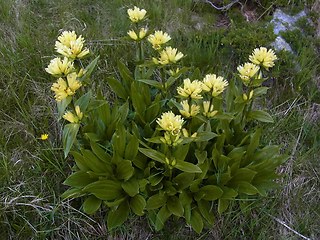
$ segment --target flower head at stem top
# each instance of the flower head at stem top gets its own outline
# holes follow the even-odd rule
[[[168,47],[166,47],[160,54],[160,59],[153,58],[154,63],[156,64],[167,65],[165,64],[175,63],[180,60],[183,56],[183,53],[179,52],[178,52],[176,48]]]
[[[240,73],[240,77],[245,85],[248,86],[249,86],[252,78],[256,76],[257,77],[255,78],[259,78],[262,76],[257,76],[256,75],[260,69],[261,68],[257,65],[252,63],[246,63],[243,65],[241,65],[237,67],[238,72]]]
[[[254,49],[252,55],[249,56],[249,59],[252,63],[263,66],[267,71],[269,68],[274,66],[274,61],[278,59],[277,58],[273,50],[271,49],[267,50],[267,48],[263,47],[258,48]]]
[[[56,81],[58,82],[52,84],[51,90],[55,92],[56,95],[55,96],[56,101],[60,101],[66,98],[67,96],[75,94],[75,91],[82,86],[81,82],[77,80],[77,75],[75,72],[70,74],[67,77],[67,83],[64,79],[60,78]]]
[[[40,136],[41,140],[47,140],[48,136],[48,134],[41,134],[41,138]]]
[[[137,23],[141,21],[145,16],[147,12],[145,9],[141,9],[135,6],[134,7],[133,9],[128,9],[127,11],[129,18],[130,19],[132,23]]]
[[[200,81],[196,80],[195,79],[192,83],[191,81],[188,77],[187,79],[184,79],[184,82],[183,87],[178,87],[177,90],[178,94],[183,97],[187,98],[190,97],[194,99],[202,99],[202,97],[200,94],[202,91],[202,84]]]
[[[228,86],[228,82],[227,81],[222,78],[224,77],[218,76],[218,77],[214,74],[208,74],[208,76],[207,74],[203,80],[202,85],[202,87],[203,91],[210,92],[213,97],[215,97],[222,93],[227,86]]]
[[[50,63],[46,69],[45,67],[46,72],[55,76],[67,75],[68,74],[74,70],[73,63],[74,62],[70,61],[69,60],[66,56],[62,61],[60,57],[59,57],[51,60]]]
[[[77,123],[83,118],[83,114],[80,110],[80,107],[78,106],[76,106],[75,109],[76,114],[73,114],[73,113],[69,111],[64,114],[63,117],[65,119],[71,123]]]
[[[184,122],[184,121],[181,117],[181,115],[176,115],[171,111],[170,111],[162,114],[161,117],[156,120],[156,121],[162,129],[168,132],[173,135],[177,135],[179,134],[181,129]]]
[[[163,31],[155,31],[155,33],[149,36],[148,39],[148,40],[152,45],[155,50],[161,50],[163,44],[167,43],[172,38],[167,34],[169,33],[163,33]]]

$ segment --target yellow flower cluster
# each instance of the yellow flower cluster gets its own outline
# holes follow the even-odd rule
[[[243,81],[243,82],[247,87],[250,83],[251,78],[256,77],[254,78],[259,78],[262,76],[256,76],[256,75],[260,69],[260,67],[259,66],[252,63],[246,63],[243,65],[241,65],[237,67],[238,72],[240,73],[240,77]]]
[[[166,47],[166,49],[161,51],[160,55],[160,59],[153,58],[154,63],[156,64],[167,65],[165,64],[175,63],[180,60],[183,56],[184,55],[180,52],[178,52],[176,48],[168,47]]]
[[[135,31],[133,30],[128,31],[128,33],[127,33],[130,37],[132,39],[136,41],[140,41],[141,40],[146,36],[147,30],[145,28],[141,28],[138,35],[137,35]]]
[[[192,117],[197,115],[200,111],[200,107],[195,104],[192,104],[190,109],[190,107],[188,101],[189,100],[185,100],[181,102],[182,108],[184,109],[180,110],[179,110],[182,115],[188,118],[188,117]]]
[[[173,135],[177,135],[179,134],[181,129],[184,122],[184,121],[181,117],[181,115],[176,115],[171,111],[167,112],[166,112],[161,115],[161,118],[158,118],[156,121],[163,130],[167,131],[171,134]]]
[[[136,23],[137,23],[143,19],[145,17],[146,13],[147,13],[145,9],[141,9],[135,6],[134,7],[133,9],[128,9],[127,12],[129,17],[131,21],[131,22]]]
[[[222,78],[224,77],[218,76],[218,77],[214,74],[208,74],[208,76],[207,74],[203,80],[202,89],[202,90],[207,92],[211,92],[211,95],[214,97],[218,96],[219,94],[223,92],[226,87],[228,86],[228,82],[227,81]]]
[[[252,55],[249,56],[249,59],[252,63],[263,66],[267,71],[269,68],[274,66],[274,61],[278,59],[277,58],[273,50],[271,49],[267,50],[267,48],[263,47],[258,48],[254,49]]]
[[[66,98],[67,96],[75,94],[75,91],[83,85],[77,79],[77,75],[76,73],[72,73],[67,76],[67,83],[64,79],[60,78],[58,79],[56,83],[53,83],[51,90],[55,92],[56,95],[55,96],[56,101],[60,101]]]
[[[85,48],[83,50],[83,46],[85,42],[84,38],[80,35],[77,39],[77,36],[74,31],[70,32],[71,31],[64,31],[58,38],[59,41],[56,41],[55,46],[56,51],[61,54],[67,57],[72,59],[81,58],[89,54],[89,50]]]
[[[202,91],[202,84],[200,81],[196,80],[195,79],[192,83],[191,81],[188,77],[187,79],[184,79],[183,89],[182,87],[178,87],[177,90],[178,94],[183,97],[187,98],[190,97],[194,99],[202,99],[202,97],[200,94]]]
[[[210,106],[210,101],[203,101],[203,108],[204,110],[202,114],[207,117],[210,118],[214,117],[217,113],[218,112],[217,110],[213,110],[213,105]]]
[[[80,110],[80,107],[79,106],[75,106],[75,110],[76,114],[73,114],[73,113],[69,111],[64,114],[63,117],[65,119],[71,123],[77,123],[83,118],[83,114]]]
[[[51,60],[50,63],[47,68],[44,69],[50,74],[59,76],[60,75],[66,75],[73,71],[74,70],[73,63],[72,61],[68,61],[70,60],[66,57],[65,56],[62,62],[60,57],[59,57]]]
[[[163,33],[163,31],[154,31],[156,32],[148,37],[148,41],[152,44],[154,49],[157,50],[161,50],[161,45],[162,45],[168,42],[171,38],[167,33]]]

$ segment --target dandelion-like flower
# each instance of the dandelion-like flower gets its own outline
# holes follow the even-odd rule
[[[254,49],[252,55],[249,56],[249,60],[253,63],[259,65],[261,65],[266,68],[267,71],[269,68],[274,66],[274,61],[278,59],[277,58],[273,50],[271,49],[267,50],[267,48],[263,47],[258,48]]]
[[[131,22],[136,23],[140,21],[145,17],[146,13],[147,13],[145,9],[141,9],[135,6],[134,5],[134,9],[128,9],[127,12],[131,21]]]
[[[42,139],[40,140],[47,140],[48,136],[48,134],[42,134],[40,138]]]
[[[212,91],[211,95],[215,97],[222,93],[227,86],[228,86],[228,82],[227,81],[222,78],[224,77],[218,76],[218,77],[214,74],[207,74],[203,80],[202,87],[203,90],[208,92]]]
[[[182,115],[188,118],[189,117],[191,116],[192,117],[197,115],[200,111],[200,107],[195,104],[192,104],[191,106],[191,110],[188,102],[188,100],[185,100],[181,102],[181,104],[183,108],[182,110],[179,110]]]
[[[77,75],[76,73],[72,73],[67,76],[67,83],[64,79],[60,78],[58,79],[56,83],[53,83],[51,90],[55,92],[56,95],[55,96],[56,101],[60,101],[66,98],[67,96],[75,94],[75,91],[82,86],[81,82],[77,80]]]
[[[184,80],[183,89],[182,87],[178,87],[177,90],[178,94],[183,97],[187,97],[186,98],[190,97],[194,99],[200,99],[203,97],[199,94],[202,92],[202,84],[200,81],[196,80],[195,79],[192,83],[189,78],[185,79]]]
[[[50,74],[55,75],[66,75],[73,71],[73,62],[68,60],[68,59],[66,56],[61,62],[61,58],[58,57],[51,60],[50,63],[47,68],[44,69]]]
[[[168,47],[166,47],[166,49],[161,51],[160,55],[160,59],[158,60],[154,58],[153,57],[153,61],[157,64],[165,65],[171,63],[175,63],[180,60],[183,56],[184,55],[180,52],[178,52],[176,48]]]
[[[69,111],[64,114],[63,117],[65,119],[71,123],[77,123],[82,119],[83,115],[84,114],[80,111],[80,107],[78,106],[76,106],[75,109],[76,115]]]
[[[162,45],[168,42],[171,38],[167,33],[163,33],[163,31],[154,31],[156,32],[148,37],[148,41],[152,44],[154,49],[156,50],[160,50]]]
[[[156,121],[162,129],[169,132],[173,135],[177,135],[179,134],[182,127],[184,121],[183,120],[181,117],[181,115],[176,115],[171,111],[167,112],[166,112],[161,115],[161,118],[158,118]]]
[[[252,63],[246,63],[243,65],[241,65],[237,67],[238,72],[240,73],[240,77],[243,81],[243,82],[247,87],[250,83],[250,79],[254,77],[260,69],[261,68],[257,65]],[[257,77],[260,78],[260,76]]]
[[[89,54],[89,50],[85,48],[83,50],[83,46],[85,42],[84,38],[80,35],[77,39],[77,35],[73,32],[64,31],[58,38],[59,41],[56,41],[55,46],[56,51],[61,54],[69,58],[75,59],[76,58],[81,58]]]

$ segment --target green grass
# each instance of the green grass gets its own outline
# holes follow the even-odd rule
[[[149,29],[160,29],[169,32],[173,39],[171,43],[186,55],[183,61],[185,65],[199,67],[203,73],[210,71],[231,78],[244,52],[239,52],[245,44],[241,39],[233,45],[226,45],[225,41],[243,28],[228,24],[221,28],[216,27],[221,19],[227,19],[231,22],[233,16],[240,17],[233,12],[229,15],[212,9],[206,4],[189,0],[147,1],[128,1],[120,0],[110,1],[84,0],[78,1],[40,0],[36,1],[0,1],[0,96],[1,100],[0,105],[0,230],[2,239],[105,239],[113,235],[116,239],[181,239],[182,235],[186,239],[302,239],[297,234],[284,225],[311,239],[320,238],[319,196],[319,145],[320,139],[319,108],[319,49],[306,48],[306,41],[311,39],[306,35],[298,40],[288,34],[298,56],[279,53],[279,60],[267,83],[270,88],[268,97],[261,100],[261,104],[267,107],[275,119],[275,124],[265,125],[266,133],[263,140],[265,144],[279,144],[283,146],[282,151],[292,156],[278,171],[285,175],[281,181],[283,188],[269,193],[268,197],[249,202],[239,210],[237,202],[222,216],[216,215],[215,226],[199,235],[194,232],[182,221],[170,221],[161,232],[154,232],[151,222],[143,217],[137,218],[132,217],[124,226],[111,233],[107,232],[104,209],[92,216],[87,216],[81,212],[82,199],[64,201],[59,197],[67,188],[62,184],[74,164],[71,158],[63,159],[61,137],[62,124],[58,122],[55,102],[50,88],[53,80],[44,70],[54,55],[54,43],[61,30],[74,30],[85,37],[93,55],[100,55],[100,60],[92,78],[94,87],[99,86],[105,94],[110,94],[104,77],[116,74],[116,63],[118,59],[125,61],[134,57],[131,44],[121,39],[130,28],[125,10],[135,4],[146,9],[150,20],[148,24]],[[50,138],[46,141],[39,140],[41,133],[48,133]],[[262,17],[259,29],[264,25]],[[250,52],[254,45],[245,50]],[[154,53],[151,48],[146,53]],[[315,41],[312,46],[319,46]]]

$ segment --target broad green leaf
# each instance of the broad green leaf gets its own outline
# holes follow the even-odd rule
[[[207,201],[203,200],[199,200],[201,201],[198,201],[198,208],[201,214],[206,221],[211,225],[213,225],[214,221],[213,208],[212,210],[211,204]]]
[[[146,84],[154,87],[158,89],[162,89],[163,87],[161,83],[157,81],[153,80],[141,79],[137,81],[142,82]]]
[[[213,119],[226,120],[231,120],[235,117],[233,115],[225,113],[219,112],[213,117]]]
[[[112,201],[104,201],[104,202],[106,205],[107,206],[110,208],[119,206],[123,201],[127,201],[128,197],[129,196],[122,196],[124,195],[120,196],[120,198],[118,198]]]
[[[253,96],[256,97],[266,94],[269,88],[270,87],[259,87],[261,88],[257,88],[253,90]]]
[[[158,213],[156,219],[155,227],[156,231],[158,231],[162,229],[164,225],[164,224],[166,221],[171,215],[170,211],[168,210],[166,206],[163,206]]]
[[[119,117],[119,121],[123,123],[124,122],[126,121],[129,111],[129,103],[127,100],[126,103],[122,105],[122,106],[117,109],[117,116]]]
[[[139,193],[139,184],[137,180],[132,178],[128,181],[122,183],[121,185],[124,191],[131,197],[133,197]]]
[[[68,96],[67,98],[60,100],[62,101],[57,101],[58,116],[58,120],[60,120],[65,113],[65,111],[67,107],[70,103],[72,100],[72,96]]]
[[[184,209],[178,197],[174,196],[171,197],[170,196],[167,202],[167,207],[170,212],[175,215],[179,217],[182,217],[184,213]]]
[[[84,158],[80,153],[73,151],[69,152],[73,155],[75,161],[78,168],[83,171],[86,171],[90,169],[86,162]]]
[[[166,89],[168,89],[175,83],[176,79],[177,78],[175,78],[171,76],[171,78],[170,76],[166,82]]]
[[[198,210],[197,209],[193,209],[191,214],[190,223],[193,229],[199,234],[202,232],[203,226],[203,221],[201,216]]]
[[[261,110],[254,110],[252,111],[248,114],[248,118],[249,117],[253,119],[263,122],[269,123],[273,123],[274,122],[272,117],[266,112]]]
[[[257,173],[256,171],[251,170],[247,168],[241,168],[237,169],[232,178],[230,182],[237,182],[242,181],[251,182],[254,177]]]
[[[190,144],[186,144],[184,145],[180,145],[177,147],[176,148],[173,154],[173,157],[178,161],[184,161],[188,153]]]
[[[80,127],[80,124],[76,123],[65,124],[63,131],[63,141],[64,153],[64,157],[66,158],[68,154],[76,139],[76,137]]]
[[[82,149],[81,151],[85,160],[87,165],[88,165],[91,170],[97,173],[112,173],[112,171],[111,166],[103,162],[91,151],[86,149]]]
[[[173,182],[177,184],[179,186],[177,186],[179,190],[182,190],[190,186],[191,183],[193,182],[195,175],[194,173],[189,173],[185,172],[180,174],[173,179]]]
[[[89,78],[97,63],[100,56],[97,57],[84,69],[87,70],[84,75],[80,78],[80,82],[86,82]]]
[[[160,183],[164,176],[161,171],[160,173],[159,171],[159,173],[154,174],[150,176],[149,177],[148,179],[150,184],[152,185],[150,186],[155,186]]]
[[[117,96],[125,100],[126,100],[128,96],[125,89],[121,83],[116,79],[114,78],[109,78],[111,77],[105,79],[107,80],[107,81],[112,90],[115,92]]]
[[[239,194],[240,193],[244,193],[248,195],[253,195],[259,193],[259,191],[251,184],[247,182],[241,181],[236,184],[238,189]]]
[[[87,108],[87,112],[91,112],[92,111],[100,108],[101,106],[109,104],[108,101],[104,100],[99,100],[91,99],[91,100],[88,105]]]
[[[92,179],[88,173],[81,171],[79,171],[72,174],[65,180],[63,184],[69,186],[73,187],[80,188],[84,187],[93,182],[97,180],[96,179]]]
[[[173,167],[178,169],[184,172],[191,173],[200,173],[202,172],[200,168],[197,166],[191,163],[182,161],[178,161]]]
[[[100,208],[101,204],[102,201],[94,196],[89,196],[91,197],[88,197],[85,201],[83,205],[83,209],[86,214],[92,214],[94,213]]]
[[[122,78],[127,86],[130,86],[133,81],[134,83],[134,79],[131,75],[131,72],[130,71],[125,64],[120,61],[117,62],[117,63],[120,74]]]
[[[143,148],[139,148],[139,151],[146,156],[152,159],[161,163],[162,163],[166,164],[165,163],[166,156],[164,154],[152,149]]]
[[[127,201],[123,201],[116,209],[109,212],[108,215],[107,222],[107,226],[109,231],[114,228],[121,225],[126,221],[130,211],[130,209]]]
[[[238,195],[237,191],[234,190],[234,189],[222,186],[221,188],[223,191],[223,196],[222,194],[221,199],[232,199]]]
[[[120,179],[128,180],[133,174],[134,172],[134,167],[132,166],[132,162],[129,160],[120,160],[117,164],[117,177]]]
[[[94,142],[92,141],[90,141],[90,145],[93,152],[100,160],[108,164],[112,163],[111,162],[111,158],[110,154],[109,154],[103,149]]]
[[[131,138],[131,139],[127,145],[125,151],[125,159],[133,160],[137,155],[138,154],[139,144],[138,138],[134,135]]]
[[[197,142],[205,142],[211,140],[213,138],[218,136],[218,135],[212,132],[202,131],[204,132],[198,132],[196,137],[195,140]]]
[[[73,189],[70,189],[64,192],[60,197],[64,199],[73,198],[79,197],[84,194],[82,192],[81,190],[76,188],[71,188]]]
[[[92,91],[88,91],[87,93],[83,95],[78,99],[77,100],[74,105],[75,106],[79,106],[81,112],[86,112],[87,108],[89,104],[89,102],[92,97]]]
[[[147,200],[147,205],[146,207],[148,210],[157,209],[163,206],[167,201],[167,196],[160,194],[156,194],[152,196]]]
[[[222,189],[220,187],[212,185],[207,185],[205,186],[200,188],[200,193],[201,191],[204,195],[203,199],[208,201],[212,201],[217,199],[221,197],[223,193]]]
[[[198,161],[198,164],[203,164],[204,162],[207,158],[207,151],[204,151],[200,152],[199,149],[196,149],[195,151],[195,155]]]
[[[118,123],[117,126],[117,128],[115,132],[112,137],[113,145],[113,147],[114,153],[118,154],[120,157],[124,157],[125,148],[126,144],[126,130],[124,126],[120,123]]]
[[[228,208],[230,200],[226,199],[219,199],[218,202],[218,211],[220,215]]]
[[[143,196],[139,195],[137,195],[130,199],[130,207],[132,211],[136,214],[140,216],[144,215],[144,210],[146,206],[146,202]]]
[[[113,200],[121,196],[122,192],[122,188],[120,183],[110,180],[99,180],[101,181],[97,181],[86,186],[83,190],[85,192],[91,193],[95,195],[98,198],[104,200]]]

